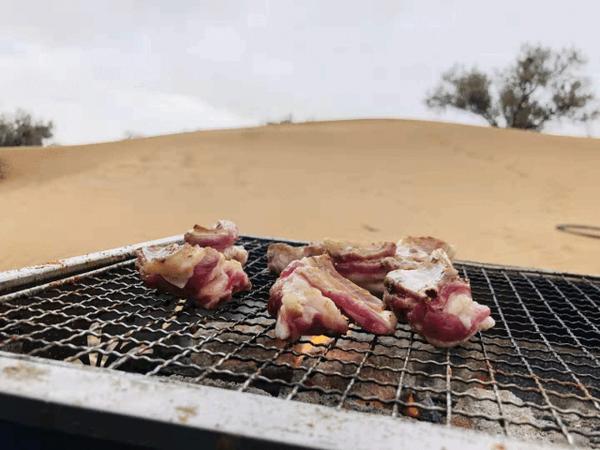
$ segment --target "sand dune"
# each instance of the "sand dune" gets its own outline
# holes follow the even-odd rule
[[[2,149],[0,157],[4,177],[0,181],[0,270],[17,267],[179,233],[195,222],[208,224],[221,217],[236,220],[244,233],[306,239],[329,237],[370,239],[393,238],[407,234],[433,234],[455,243],[463,259],[600,274],[600,241],[556,232],[555,224],[568,222],[600,225],[600,140],[549,136],[525,132],[406,120],[360,120],[272,126],[249,129],[190,133],[94,145],[37,149]]]

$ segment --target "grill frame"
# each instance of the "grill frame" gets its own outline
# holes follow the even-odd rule
[[[0,281],[4,279],[0,286],[0,292],[10,290],[0,298],[0,305],[24,297],[29,296],[52,289],[56,289],[108,271],[127,266],[131,264],[129,258],[135,248],[153,243],[166,243],[180,240],[180,235],[156,241],[130,246],[114,250],[71,259],[54,266],[40,274],[39,268],[34,270],[30,268],[8,273],[0,274]],[[564,413],[562,409],[554,407],[536,373],[537,368],[532,366],[527,355],[531,349],[521,349],[519,345],[520,337],[513,337],[513,330],[509,327],[498,298],[493,289],[493,285],[488,278],[487,282],[492,289],[492,299],[496,305],[492,305],[493,314],[497,319],[501,316],[497,327],[505,325],[507,334],[512,346],[517,352],[528,371],[532,380],[537,381],[538,390],[542,395],[560,430],[568,442],[573,440],[569,429],[561,422],[561,418]],[[547,303],[545,298],[536,286],[528,277],[561,277],[565,279],[582,276],[576,275],[519,268],[510,268],[503,266],[484,265],[476,263],[463,262],[460,266],[465,274],[473,274],[472,270],[481,270],[484,277],[489,277],[487,270],[499,270],[504,272],[509,284],[513,281],[506,275],[506,271],[517,270],[534,289],[539,294],[541,302],[546,302],[546,306],[552,310],[552,306]],[[508,431],[510,425],[510,419],[503,416],[503,405],[499,392],[499,386],[503,385],[496,380],[495,372],[492,367],[496,361],[490,359],[489,354],[495,351],[486,347],[486,335],[479,337],[481,344],[481,353],[484,357],[484,363],[488,370],[489,376],[488,385],[491,385],[500,414],[499,421],[504,431]],[[453,356],[452,351],[448,349],[445,353],[445,362],[442,366],[445,372],[446,399],[445,418],[446,425],[450,425],[452,421],[452,405],[456,395],[451,388],[457,377],[452,373],[456,368],[452,361]],[[349,380],[341,396],[341,401],[336,409],[326,408],[328,414],[334,412],[344,414],[349,412],[340,410],[354,386],[358,376],[364,368],[368,367],[368,359],[375,355],[374,350],[377,340],[371,340],[370,348],[363,353],[354,374]],[[539,327],[535,319],[530,314],[529,318],[545,341],[547,348],[553,352],[556,359],[561,360],[569,375],[575,375],[570,369],[569,364],[562,360],[562,354],[554,351],[553,343]],[[407,407],[407,403],[401,401],[403,386],[403,379],[407,371],[401,369],[396,397],[393,403],[392,417],[398,416],[400,407]],[[266,362],[244,381],[241,387],[242,392],[248,388],[261,377],[261,372],[267,366]],[[452,433],[458,433],[463,441],[470,439],[475,435],[471,432],[466,433],[451,427]],[[404,369],[409,360],[413,342],[419,339],[411,334],[410,345],[407,350],[404,362]],[[315,364],[308,369],[302,379],[306,380],[314,371],[324,353],[316,359]],[[49,362],[48,360],[29,356],[19,356],[19,360]],[[576,340],[580,339],[562,320],[561,324]],[[246,239],[267,243],[272,240],[266,238],[246,237]],[[304,403],[294,402],[284,402],[286,406],[290,404],[301,409],[305,407]],[[518,298],[525,312],[530,311],[522,298]],[[8,358],[15,358],[15,355],[2,352],[1,359]],[[157,377],[144,377],[152,382],[163,383],[162,379],[154,379]],[[221,356],[221,362],[218,366],[232,356],[228,354]],[[596,410],[600,410],[596,396],[592,401]],[[600,281],[595,277],[587,277],[591,283]],[[57,280],[42,284],[46,280],[52,279],[57,277],[62,277]],[[295,389],[288,395],[292,397],[299,391]],[[61,370],[70,370],[76,368],[72,367],[66,368],[61,366]],[[286,351],[285,347],[280,350],[278,357]],[[69,277],[68,273],[83,272]],[[301,358],[309,358],[311,354],[307,354]],[[239,392],[240,397],[249,394]],[[113,367],[119,360],[112,362]],[[280,403],[280,399],[271,399]],[[427,405],[418,405],[425,409]],[[347,438],[341,437],[341,443]],[[580,381],[579,385],[587,386]],[[78,366],[75,370],[83,370]],[[119,377],[126,374],[118,373]],[[434,426],[435,430],[442,427]],[[264,283],[260,289],[265,289]],[[519,290],[512,288],[518,294]],[[420,348],[414,352],[424,350]],[[375,416],[381,420],[382,416]],[[362,416],[365,414],[353,413]],[[586,346],[580,345],[584,350]],[[446,428],[445,433],[450,429]],[[590,302],[594,303],[590,297]],[[594,354],[590,355],[595,358]]]
[[[392,418],[279,399],[159,378],[73,365],[57,361],[0,352],[0,374],[15,374],[0,380],[0,419],[14,423],[151,448],[188,450],[191,443],[200,448],[254,449],[299,449],[303,448],[345,450],[349,441],[356,450],[395,450],[416,447],[426,450],[469,450],[509,448],[513,450],[548,450],[566,448],[528,442],[421,422],[413,423]],[[90,396],[88,390],[92,386],[96,395]]]

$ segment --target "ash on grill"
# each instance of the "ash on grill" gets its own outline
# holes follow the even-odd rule
[[[165,376],[184,381],[377,414],[396,416],[401,420],[419,420],[503,434],[522,438],[600,447],[600,295],[600,279],[457,264],[471,283],[474,298],[492,308],[497,327],[455,349],[436,349],[411,332],[406,325],[399,325],[395,335],[375,337],[353,326],[347,336],[335,338],[315,336],[290,345],[274,339],[274,321],[266,312],[267,293],[274,279],[266,270],[265,251],[271,241],[245,238],[243,243],[251,254],[246,269],[255,288],[216,311],[207,312],[187,303],[143,287],[130,260],[62,285],[0,296],[0,349],[7,351],[157,376]]]

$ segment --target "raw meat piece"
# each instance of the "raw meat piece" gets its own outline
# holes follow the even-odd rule
[[[300,260],[294,261],[287,266],[271,290],[269,310],[272,315],[277,314],[281,303],[281,293],[285,285],[298,278],[303,280],[302,286],[308,286],[317,290],[325,297],[329,299],[357,324],[367,331],[376,334],[393,334],[397,320],[391,312],[385,310],[383,302],[375,297],[365,290],[345,278],[336,271],[330,257],[326,255],[311,257],[306,257]],[[312,298],[322,298],[316,296],[315,291],[310,291],[314,294]],[[341,327],[334,331],[340,333]],[[278,321],[283,319],[278,315]]]
[[[345,241],[340,241],[325,239],[321,244],[327,254],[329,254],[334,261],[343,262],[373,260],[379,259],[390,256],[394,256],[396,249],[396,244],[389,242],[360,243]]]
[[[269,245],[267,253],[269,269],[275,273],[280,273],[290,262],[309,256],[330,255],[338,272],[360,286],[374,293],[383,293],[383,280],[386,274],[396,266],[394,260],[388,262],[389,258],[394,256],[396,248],[393,242],[385,242],[366,244],[354,243],[342,241],[325,240],[300,247],[294,247],[287,244],[278,243]]]
[[[335,267],[340,274],[376,295],[382,295],[384,290],[383,281],[388,272],[398,269],[415,267],[425,260],[434,249],[441,248],[453,253],[452,247],[443,241],[430,237],[406,237],[396,243],[390,242],[362,243],[328,240],[312,243],[306,246],[296,247],[279,243],[270,245],[267,253],[269,269],[275,273],[279,273],[292,261],[308,256],[327,254],[332,258]]]
[[[293,271],[281,276],[271,289],[268,307],[270,314],[277,317],[275,332],[276,338],[294,341],[304,335],[328,335],[332,336],[346,334],[348,327],[348,322],[331,300],[326,297],[317,289],[313,287],[300,274]]]
[[[372,295],[367,291],[341,275],[335,268],[329,256],[323,255],[314,257],[306,258],[309,268],[303,269],[303,274],[310,284],[319,289],[323,294],[331,299],[343,312],[366,331],[376,334],[393,334],[397,323],[396,319],[391,312],[385,310],[383,302]]]
[[[218,251],[210,247],[193,246],[187,243],[183,245],[174,244],[164,247],[154,246],[138,250],[136,264],[143,282],[150,287],[169,292],[179,296],[192,299],[199,305],[207,309],[213,309],[223,302],[228,301],[234,293],[251,289],[251,284],[240,263],[234,260],[228,260]]]
[[[184,241],[192,245],[197,245],[201,247],[211,247],[223,253],[226,259],[232,259],[238,261],[242,266],[246,264],[248,257],[248,253],[243,246],[238,245],[234,245],[239,236],[238,226],[233,222],[228,220],[220,220],[211,228],[207,228],[200,225],[194,225],[193,229],[187,231],[184,236]]]
[[[226,259],[238,261],[243,267],[247,263],[248,257],[248,252],[243,246],[239,245],[234,245],[224,249],[222,252]]]
[[[211,247],[217,250],[222,251],[228,247],[234,245],[239,235],[238,227],[235,223],[228,220],[220,220],[211,228],[207,228],[196,224],[192,229],[187,231],[184,236],[184,241],[192,245],[198,245],[201,247]]]
[[[294,246],[283,243],[273,243],[268,246],[267,253],[268,269],[275,274],[279,274],[293,261],[299,260],[305,257],[322,255],[326,253],[326,251],[320,243],[314,243],[303,246]]]
[[[401,319],[406,320],[414,331],[420,334],[431,344],[438,347],[453,347],[470,339],[476,332],[489,329],[495,325],[488,307],[473,301],[469,283],[460,278],[444,249],[435,249],[426,261],[413,268],[392,271],[386,276],[384,300],[387,306]]]

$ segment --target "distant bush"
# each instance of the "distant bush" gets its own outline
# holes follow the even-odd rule
[[[16,111],[18,112],[11,116],[6,115],[0,116],[0,147],[15,146],[39,146],[43,144],[43,140],[53,136],[53,123],[34,120],[30,114],[24,111]]]

